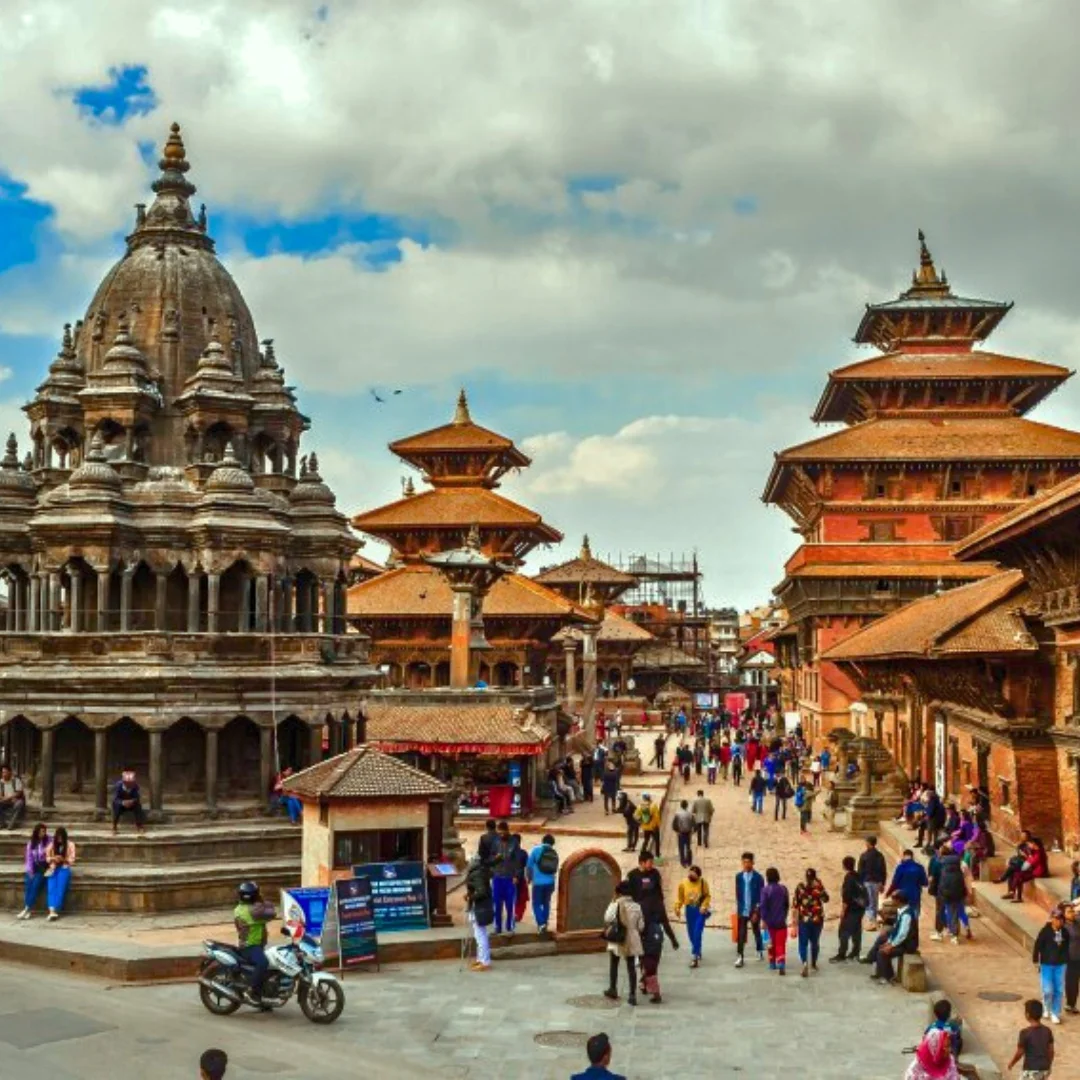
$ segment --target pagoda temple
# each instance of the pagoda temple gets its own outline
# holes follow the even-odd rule
[[[878,354],[832,371],[813,417],[818,422],[843,424],[839,430],[778,453],[762,498],[789,513],[804,541],[787,562],[777,595],[789,612],[789,623],[773,636],[782,668],[785,710],[797,711],[809,736],[819,739],[838,726],[848,726],[860,690],[845,671],[821,655],[864,625],[916,598],[988,576],[996,570],[994,562],[954,560],[952,547],[977,529],[1080,470],[1080,434],[1027,419],[1026,414],[1072,374],[1065,367],[988,351],[980,347],[1011,309],[1011,303],[956,296],[919,233],[920,258],[910,287],[894,300],[866,307],[853,341],[878,348]],[[898,724],[889,731],[880,715],[872,731],[898,758],[913,766],[915,739]]]
[[[563,537],[534,511],[501,496],[496,489],[507,472],[529,466],[530,460],[508,439],[473,422],[463,390],[451,423],[390,443],[390,450],[421,473],[429,488],[417,494],[410,481],[403,499],[353,517],[354,528],[386,542],[392,548],[387,570],[348,589],[349,622],[372,638],[372,660],[386,671],[388,686],[418,689],[449,686],[453,596],[450,584],[426,559],[477,543],[479,552],[511,570],[496,581],[482,603],[487,652],[478,669],[479,681],[494,687],[540,686],[547,671],[550,638],[569,623],[598,624],[601,617],[578,602],[518,572],[527,554],[538,545],[559,542]]]

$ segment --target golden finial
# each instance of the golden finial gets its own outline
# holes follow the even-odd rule
[[[944,295],[947,291],[947,282],[943,275],[939,276],[932,256],[927,245],[925,234],[921,228],[918,232],[919,250],[919,266],[912,276],[912,284],[914,289]]]
[[[458,398],[453,422],[456,426],[471,423],[471,419],[465,389],[461,388]]]
[[[474,523],[469,530],[466,541],[466,548],[478,552],[481,550],[481,540],[479,527],[477,523]]]
[[[416,493],[413,478],[410,476],[406,478],[403,490],[403,494],[406,498],[415,496]]]
[[[185,147],[180,132],[180,125],[174,121],[170,128],[170,132],[163,150],[163,158],[170,163],[182,162],[185,158]]]
[[[583,541],[580,553],[580,559],[584,561],[592,561],[592,554],[588,534],[584,534]]]

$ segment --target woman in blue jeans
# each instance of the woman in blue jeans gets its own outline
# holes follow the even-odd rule
[[[813,867],[805,871],[805,880],[796,887],[793,908],[794,916],[797,921],[798,949],[802,965],[801,976],[806,978],[812,969],[816,972],[820,946],[820,938],[825,916],[825,905],[830,899]]]
[[[704,881],[700,867],[694,865],[689,868],[687,879],[679,884],[675,912],[677,918],[685,912],[686,925],[691,948],[691,968],[698,968],[702,957],[703,930],[710,913],[711,896],[708,884]]]
[[[66,828],[62,826],[57,828],[52,841],[47,848],[47,860],[49,868],[46,872],[48,913],[48,921],[55,921],[64,905],[70,881],[72,867],[76,859],[76,846],[68,837]]]
[[[48,866],[47,853],[49,842],[47,827],[43,822],[35,826],[25,851],[24,907],[16,918],[24,920],[31,918],[36,901],[45,879],[45,873]]]
[[[1069,931],[1065,928],[1063,911],[1059,906],[1050,911],[1048,923],[1040,930],[1033,947],[1033,962],[1039,967],[1043,1004],[1052,1024],[1060,1023],[1065,984],[1065,977],[1069,956]]]

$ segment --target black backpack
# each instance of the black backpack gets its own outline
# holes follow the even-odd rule
[[[559,856],[552,846],[544,845],[540,853],[537,858],[536,867],[541,873],[552,876],[556,874],[559,866]]]

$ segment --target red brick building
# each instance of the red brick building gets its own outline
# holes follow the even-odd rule
[[[818,740],[836,726],[851,726],[851,706],[861,695],[849,672],[823,655],[865,625],[921,596],[988,576],[996,569],[991,561],[956,561],[951,550],[959,540],[1080,469],[1080,434],[1026,419],[1026,414],[1072,374],[1063,367],[979,349],[1011,307],[1009,303],[956,296],[934,263],[920,233],[920,262],[910,287],[894,301],[867,306],[853,340],[879,348],[878,354],[832,371],[813,417],[818,422],[844,425],[828,434],[778,453],[762,498],[786,510],[804,540],[788,561],[777,595],[789,612],[789,623],[775,638],[782,667],[784,705],[800,712],[805,729]]]

